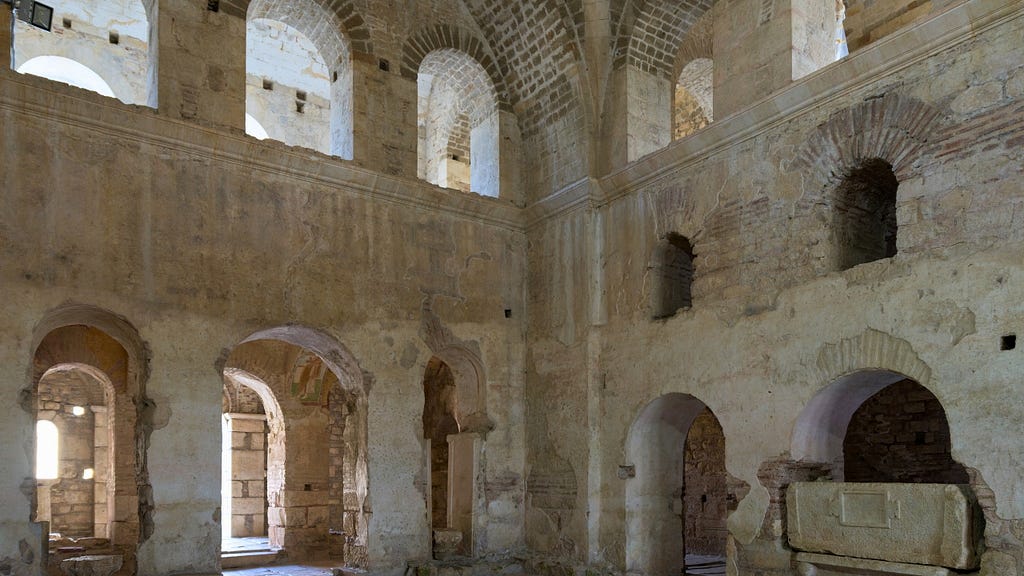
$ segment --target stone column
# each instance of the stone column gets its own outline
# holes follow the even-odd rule
[[[159,112],[164,115],[215,127],[244,129],[245,101],[245,22],[243,18],[211,10],[205,0],[167,0],[160,3],[157,17],[159,51],[157,98]]]

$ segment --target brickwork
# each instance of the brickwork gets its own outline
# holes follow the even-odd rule
[[[950,433],[944,410],[940,402],[930,391],[911,380],[903,380],[880,391],[863,403],[850,420],[844,442],[844,480],[848,482],[902,482],[967,484],[968,476],[963,467],[953,460],[950,451]]]
[[[683,499],[683,540],[687,554],[725,556],[728,530],[726,526],[728,489],[725,462],[725,437],[720,424],[710,410],[705,408],[692,423],[685,440]]]
[[[267,415],[266,439],[262,440],[262,420],[238,419],[243,434],[234,439],[233,461],[241,465],[243,477],[233,477],[234,503],[241,503],[242,508],[232,511],[236,525],[241,530],[258,527],[264,507],[269,538],[272,545],[286,548],[289,552],[314,558],[340,557],[353,566],[364,565],[366,560],[366,520],[363,508],[366,492],[365,460],[366,456],[365,407],[339,384],[339,378],[322,358],[310,350],[278,340],[259,340],[238,345],[228,358],[225,373],[229,381],[234,379],[260,392]],[[256,470],[265,457],[265,498],[257,496],[262,486]],[[267,406],[267,398],[273,399],[274,406]],[[257,447],[266,445],[266,455]]]
[[[631,26],[625,21],[622,33],[617,40],[616,57],[616,67],[628,64],[640,70],[671,80],[675,80],[675,66],[678,53],[685,37],[690,30],[713,5],[712,0],[687,0],[679,2],[663,0],[636,1],[633,9],[637,15]]]
[[[896,207],[898,183],[890,165],[883,160],[873,159],[867,161],[847,174],[836,189],[833,206],[836,262],[838,269],[844,270],[860,264],[894,256],[897,252],[897,231]]]
[[[51,529],[68,537],[97,536],[107,539],[125,559],[120,574],[130,574],[135,569],[136,547],[147,535],[149,503],[139,489],[144,486],[146,451],[137,451],[139,415],[132,398],[138,398],[135,367],[125,347],[101,329],[85,325],[67,325],[53,330],[41,340],[33,358],[37,417],[54,420],[61,435],[61,478],[49,488],[50,513],[56,512],[57,518]],[[49,558],[51,574],[59,572],[59,555]],[[93,469],[93,479],[86,479],[84,475],[87,468]],[[81,416],[73,415],[75,405],[84,409]]]

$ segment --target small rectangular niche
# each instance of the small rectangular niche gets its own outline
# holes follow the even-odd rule
[[[109,43],[113,45],[118,45],[119,43],[119,33],[116,31],[110,31],[109,34],[108,39],[109,37]]]
[[[1010,334],[1002,336],[1000,344],[1000,351],[1007,351],[1014,350],[1016,346],[1016,334]]]
[[[262,86],[264,90],[273,90],[274,88],[274,83],[271,79],[264,78],[262,81]]]
[[[304,113],[305,102],[297,100],[296,103],[296,112],[300,114]]]
[[[64,17],[62,20],[62,24],[63,28],[68,29],[72,29],[72,21],[70,18]]]
[[[304,91],[299,90],[297,91],[296,92],[296,99],[303,102],[307,100],[307,93]]]

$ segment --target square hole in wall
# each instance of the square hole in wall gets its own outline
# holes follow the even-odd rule
[[[72,27],[72,20],[66,17],[62,19],[62,24],[65,29],[71,29]]]
[[[1008,334],[1010,335],[1005,335],[1001,338],[1001,342],[1000,349],[1003,351],[1007,351],[1015,349],[1016,345],[1016,334]]]
[[[381,71],[388,72],[390,68],[388,60],[382,58],[382,59],[379,60],[379,68]]]
[[[296,112],[301,114],[304,113],[305,102],[301,101],[296,101]]]
[[[212,12],[219,12],[219,0],[208,0],[207,9]]]
[[[113,45],[118,45],[119,43],[119,33],[116,31],[110,31],[109,34],[109,43]]]
[[[274,88],[274,83],[272,80],[264,78],[262,81],[262,86],[264,90],[273,90]]]
[[[307,99],[307,93],[304,91],[299,90],[297,91],[296,92],[296,96],[297,100],[302,101],[306,101]]]

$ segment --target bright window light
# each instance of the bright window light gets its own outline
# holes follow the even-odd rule
[[[90,480],[94,478],[95,474],[95,472],[93,468],[87,468],[83,470],[82,479],[85,480]]]
[[[44,420],[38,420],[36,426],[36,478],[42,480],[58,478],[59,466],[59,435],[57,427],[52,421]]]
[[[85,408],[81,406],[74,406],[72,409],[72,414],[75,416],[83,416],[85,413]]]
[[[268,134],[261,124],[252,116],[249,114],[245,114],[245,132],[249,135],[261,140],[268,138]]]
[[[109,85],[97,74],[92,70],[80,63],[67,58],[56,56],[38,56],[27,61],[16,69],[18,73],[33,75],[68,84],[98,93],[104,96],[113,97],[115,96]]]

